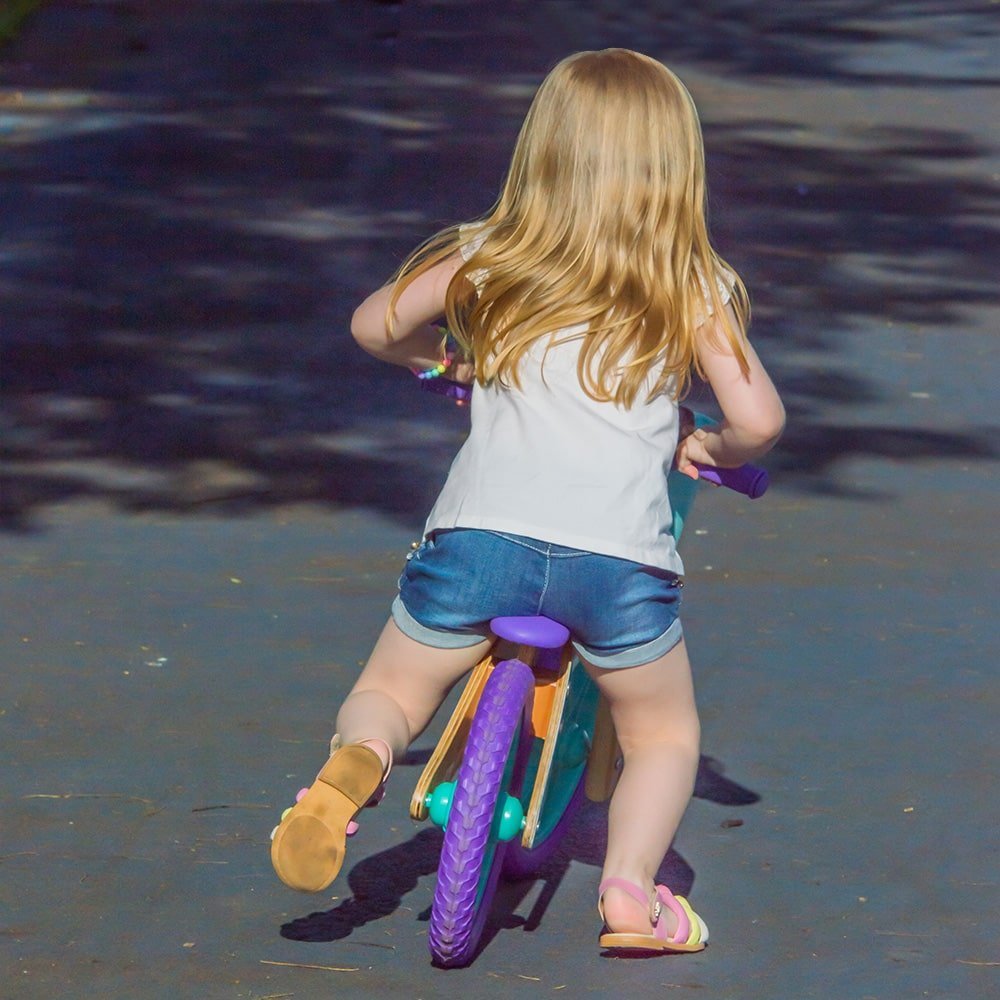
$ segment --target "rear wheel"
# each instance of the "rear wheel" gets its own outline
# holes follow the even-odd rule
[[[507,845],[500,837],[508,795],[519,796],[532,740],[530,717],[534,686],[533,671],[520,661],[512,660],[498,664],[485,686],[470,728],[463,760],[459,768],[444,835],[429,929],[429,947],[436,962],[448,966],[467,964],[475,952],[489,911]]]

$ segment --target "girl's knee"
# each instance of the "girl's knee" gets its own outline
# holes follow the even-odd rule
[[[616,723],[616,730],[619,744],[623,754],[627,758],[631,753],[638,752],[651,748],[670,749],[676,754],[690,756],[696,759],[700,753],[701,735],[700,721],[695,710],[683,717],[673,716],[662,724],[655,720],[650,723],[637,726]]]
[[[700,745],[701,731],[699,716],[692,692],[681,689],[664,696],[649,695],[645,699],[611,702],[610,708],[619,742],[623,750],[636,746],[664,743],[687,748],[697,751]]]

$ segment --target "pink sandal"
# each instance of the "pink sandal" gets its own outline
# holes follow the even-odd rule
[[[639,886],[627,880],[618,878],[607,878],[600,884],[598,909],[603,921],[603,895],[609,888],[620,889],[637,902],[650,905],[650,920],[653,927],[653,934],[621,933],[605,932],[598,938],[601,948],[612,949],[638,950],[652,952],[697,952],[704,949],[709,939],[709,929],[683,896],[674,896],[666,886],[656,885],[652,901]],[[678,927],[673,937],[668,937],[663,912],[664,905],[677,917]]]

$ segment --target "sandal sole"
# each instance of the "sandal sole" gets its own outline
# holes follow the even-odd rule
[[[668,942],[650,935],[614,933],[600,935],[599,944],[603,949],[651,952],[660,953],[694,953],[704,950],[705,944],[701,942],[691,945],[675,942]]]
[[[270,850],[272,864],[281,882],[294,889],[306,892],[321,891],[331,884],[342,867],[346,850],[346,831],[348,823],[366,803],[382,782],[384,769],[378,755],[367,746],[351,745],[340,748],[328,761],[311,787],[277,828]]]

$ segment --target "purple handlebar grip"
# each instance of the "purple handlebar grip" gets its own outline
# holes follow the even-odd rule
[[[433,392],[464,403],[472,396],[472,386],[442,378],[420,380],[420,385],[425,390]]]
[[[472,386],[461,382],[455,382],[447,378],[426,378],[421,380],[420,387],[430,392],[435,392],[440,396],[446,396],[450,399],[456,399],[462,404],[472,396]]]
[[[757,499],[765,493],[769,485],[769,476],[765,469],[749,464],[744,465],[737,468],[725,468],[715,467],[694,463],[699,472],[699,477],[717,485],[721,485],[746,495],[751,499]]]

